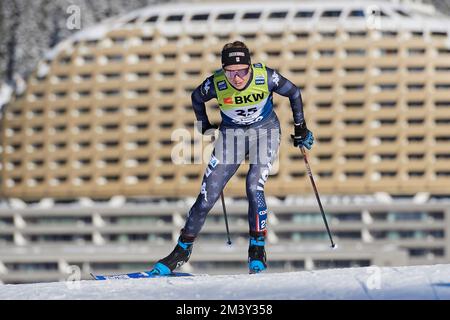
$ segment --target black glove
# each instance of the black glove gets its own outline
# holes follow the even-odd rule
[[[302,122],[304,123],[298,125],[294,124],[294,135],[291,135],[292,140],[293,138],[293,143],[294,147],[305,147],[309,150],[310,150],[314,142],[314,137],[312,133],[307,127],[305,122]]]
[[[202,126],[199,129],[200,132],[204,135],[214,135],[214,131],[207,131],[212,129],[213,130],[218,129],[218,126],[214,124],[212,124],[208,122],[202,122],[200,125]]]

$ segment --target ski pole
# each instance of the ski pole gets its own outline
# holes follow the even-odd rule
[[[307,159],[306,151],[305,151],[304,147],[300,147],[300,148],[302,152],[307,171],[312,185],[314,190],[315,195],[322,215],[326,228],[329,237],[331,242],[331,246],[334,250],[337,246],[333,241],[333,240],[328,224],[320,198],[315,182],[313,176],[309,163]]]
[[[227,244],[230,245],[232,244],[230,237],[230,235],[228,223],[227,214],[225,205],[224,194],[222,190],[221,194],[221,198],[223,210],[224,217],[225,221],[227,236],[228,239]]]
[[[227,236],[227,244],[230,245],[232,244],[230,237],[230,235],[228,223],[227,214],[225,205],[224,194],[222,190],[221,195],[221,199],[223,211],[225,221]],[[212,135],[211,142],[215,142],[215,135]]]

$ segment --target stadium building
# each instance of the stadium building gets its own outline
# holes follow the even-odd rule
[[[274,96],[274,107],[282,126],[282,139],[279,156],[265,189],[269,210],[269,243],[267,247],[270,272],[352,266],[450,263],[450,20],[428,5],[415,1],[347,1],[251,2],[194,3],[159,5],[129,13],[78,32],[47,53],[28,80],[26,90],[16,96],[3,108],[1,122],[0,280],[6,283],[63,280],[78,266],[83,278],[91,272],[103,273],[147,269],[172,248],[188,210],[200,190],[200,182],[207,162],[201,162],[205,150],[195,145],[209,146],[207,140],[195,133],[190,94],[207,76],[220,67],[220,52],[226,42],[242,40],[251,48],[253,62],[264,62],[298,85],[302,91],[308,127],[315,133],[316,143],[310,154],[310,161],[339,250],[331,251],[318,207],[313,196],[300,151],[292,147],[289,140],[293,126],[292,111],[286,98]],[[194,255],[184,269],[193,272],[223,273],[246,272],[247,251],[247,205],[244,198],[247,164],[243,164],[225,189],[233,246],[227,247],[220,202],[212,211],[194,249]],[[176,143],[172,134],[177,129],[188,133],[191,153],[186,164],[174,164],[172,155]],[[218,106],[213,102],[206,104],[211,122],[220,122]]]

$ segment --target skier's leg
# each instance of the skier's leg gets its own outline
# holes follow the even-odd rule
[[[266,253],[264,249],[267,223],[267,207],[264,192],[264,187],[278,152],[280,140],[280,129],[277,117],[275,115],[271,120],[264,124],[263,128],[257,131],[256,139],[250,139],[250,166],[246,181],[246,188],[249,205],[248,211],[249,227],[249,267],[250,273],[256,273],[266,269]]]
[[[213,154],[212,160],[208,166],[203,177],[201,185],[201,190],[195,202],[189,211],[185,225],[182,231],[185,235],[195,238],[198,234],[204,224],[207,215],[219,198],[226,184],[235,173],[239,167],[239,164],[225,164],[219,163],[214,166],[211,163],[217,161]]]
[[[249,223],[249,238],[248,261],[249,273],[257,273],[262,271],[267,268],[266,262],[265,241],[267,222],[267,207],[264,194],[264,184],[267,179],[270,170],[270,166],[263,166],[255,164],[251,164],[247,177],[247,195],[249,203],[248,215]]]
[[[246,151],[235,144],[232,149],[226,147],[227,143],[222,143],[226,134],[223,134],[216,144],[209,163],[206,169],[202,180],[201,189],[194,204],[189,211],[185,225],[181,232],[178,242],[174,250],[166,257],[158,261],[154,267],[153,272],[159,274],[170,274],[174,269],[179,267],[189,260],[192,250],[193,242],[204,224],[207,215],[218,199],[226,184],[238,169]]]

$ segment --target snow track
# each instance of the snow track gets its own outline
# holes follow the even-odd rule
[[[148,299],[189,300],[193,299],[206,300],[235,300],[248,299],[252,300],[327,299],[356,299],[360,300],[373,299],[450,299],[450,265],[436,265],[432,266],[396,267],[376,267],[337,269],[283,273],[266,273],[254,275],[225,275],[215,276],[201,275],[193,277],[97,281],[64,282],[14,285],[0,285],[0,299]]]

